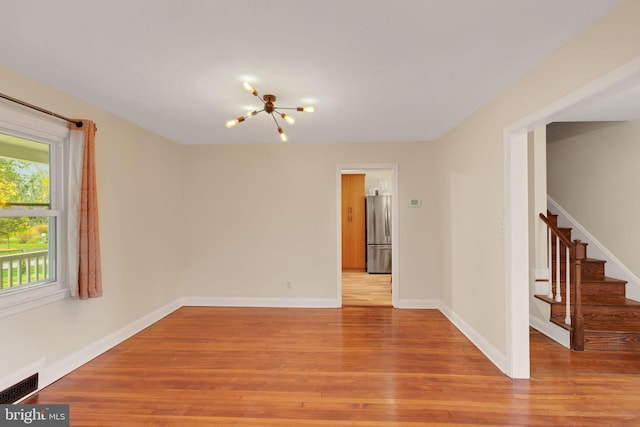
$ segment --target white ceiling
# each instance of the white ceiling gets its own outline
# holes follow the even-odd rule
[[[274,122],[264,113],[230,130],[224,127],[225,121],[261,104],[240,86],[244,79],[251,81],[259,92],[276,94],[278,107],[316,104],[316,113],[295,113],[296,125],[282,124],[292,143],[419,141],[437,139],[607,12],[620,0],[324,0],[320,1],[270,0],[55,0],[0,0],[0,63],[183,144],[268,143],[279,141]],[[0,82],[0,92],[13,96],[12,90]]]

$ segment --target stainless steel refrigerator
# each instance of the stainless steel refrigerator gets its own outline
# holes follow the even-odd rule
[[[367,247],[367,273],[391,273],[392,248],[391,217],[391,196],[366,196],[366,225]]]

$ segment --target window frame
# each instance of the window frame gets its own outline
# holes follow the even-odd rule
[[[66,280],[66,269],[62,267],[67,245],[67,215],[68,149],[70,134],[69,125],[64,121],[40,114],[19,105],[3,101],[0,104],[0,133],[6,134],[49,145],[50,149],[50,209],[19,209],[3,210],[0,215],[4,217],[17,216],[47,216],[56,218],[55,233],[55,279],[49,282],[21,286],[0,292],[0,318],[14,314],[69,297],[69,289]]]

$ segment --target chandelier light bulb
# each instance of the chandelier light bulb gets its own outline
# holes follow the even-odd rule
[[[255,110],[251,111],[250,111],[246,114],[245,118],[250,118],[256,115],[257,113],[257,111]]]
[[[257,91],[247,82],[243,82],[243,86],[245,89],[246,90],[254,95],[257,95]]]
[[[290,124],[293,125],[295,123],[295,119],[293,117],[286,115],[288,114],[281,113],[281,117]]]
[[[241,122],[242,122],[246,119],[245,118],[244,116],[239,116],[241,117],[227,121],[225,125],[228,128],[230,128],[235,126]]]
[[[315,111],[315,107],[313,106],[307,106],[305,107],[297,107],[296,109],[297,111],[308,112],[313,112]]]
[[[282,128],[278,127],[278,132],[280,136],[281,141],[283,142],[287,142],[287,137]]]

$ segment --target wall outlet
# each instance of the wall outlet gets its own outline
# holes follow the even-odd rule
[[[288,281],[286,283],[286,289],[290,290],[291,288],[292,290],[292,282]]]

